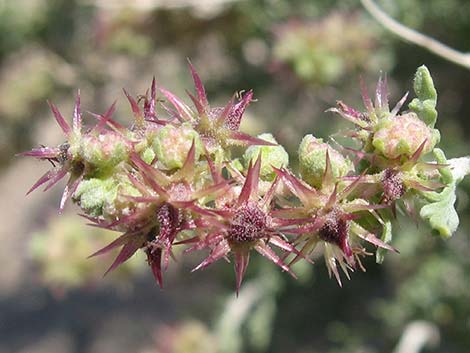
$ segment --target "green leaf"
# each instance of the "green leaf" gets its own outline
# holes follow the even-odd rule
[[[439,195],[439,201],[430,203],[422,207],[420,211],[420,215],[424,220],[428,221],[432,228],[436,230],[444,237],[450,237],[456,230],[459,224],[459,220],[457,212],[455,211],[454,204],[456,200],[455,189],[456,191],[456,184],[452,183],[451,185],[446,187]]]
[[[414,80],[414,90],[417,98],[413,99],[409,105],[409,108],[413,111],[430,127],[434,127],[438,114],[435,108],[437,103],[437,93],[430,73],[426,66],[423,65],[417,69]]]
[[[450,169],[451,168],[445,167],[447,168],[442,168],[438,171],[440,172],[443,183],[448,184],[452,182],[454,178]],[[434,156],[437,162],[444,165],[447,164],[447,160],[443,151],[439,148],[435,148],[433,151]]]
[[[440,193],[434,192],[429,192],[423,193],[424,197],[430,202],[422,207],[420,211],[420,215],[424,220],[428,221],[432,228],[436,230],[444,237],[450,237],[457,230],[459,223],[459,218],[454,206],[456,199],[456,189],[458,184],[466,175],[470,174],[470,157],[465,157],[453,159],[446,161],[442,151],[437,150],[434,153],[439,163],[448,163],[450,167],[441,169],[441,175],[442,179],[447,185]]]
[[[392,224],[390,220],[386,220],[384,224],[381,239],[384,243],[390,243],[392,239]],[[380,264],[384,261],[385,254],[387,251],[386,249],[378,247],[376,253],[376,262]]]

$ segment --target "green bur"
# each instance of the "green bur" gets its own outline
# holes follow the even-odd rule
[[[156,155],[152,148],[148,147],[144,149],[140,156],[147,164],[151,164],[154,159]]]
[[[289,162],[289,156],[285,149],[280,145],[275,146],[252,146],[248,147],[243,156],[246,169],[249,163],[254,163],[261,152],[261,165],[260,176],[263,181],[273,181],[276,175],[272,167],[281,168],[286,167]],[[265,133],[257,136],[260,139],[277,144],[277,142],[271,133]]]
[[[354,169],[352,162],[348,158],[343,156],[337,151],[330,146],[321,139],[317,139],[312,135],[308,133],[301,141],[298,152],[300,167],[300,175],[304,181],[317,188],[321,187],[323,177],[326,167],[326,152],[328,151],[333,176],[336,178],[344,176]]]
[[[196,146],[195,155],[197,161],[203,152],[203,146],[200,138],[198,132],[193,129],[190,124],[185,123],[180,126],[174,126],[169,124],[158,130],[152,145],[152,147],[159,161],[165,168],[171,170],[181,168],[186,160],[189,151],[194,140]]]
[[[413,87],[417,98],[414,98],[409,105],[411,112],[402,115],[386,117],[379,122],[375,129],[374,135],[372,143],[376,150],[388,158],[395,159],[401,155],[412,156],[413,154],[425,140],[427,141],[422,153],[424,155],[433,150],[440,140],[440,134],[438,130],[433,128],[436,122],[437,116],[436,103],[437,105],[437,92],[434,86],[432,78],[428,69],[423,65],[416,70]]]
[[[93,178],[82,181],[74,194],[74,199],[87,214],[94,217],[105,216],[115,216],[126,207],[126,202],[118,201],[118,196],[123,195],[138,196],[139,194],[137,190],[126,181],[121,181],[114,177],[110,177],[106,178]]]
[[[112,132],[108,132],[97,136],[88,136],[84,137],[80,144],[80,154],[85,162],[91,165],[102,173],[110,172],[120,163],[128,160],[131,148],[129,144],[125,141],[123,137],[116,133]]]
[[[403,156],[411,157],[420,147],[425,140],[426,142],[422,152],[423,155],[431,152],[434,147],[440,140],[440,135],[438,130],[428,127],[423,121],[419,119],[417,115],[411,112],[406,114],[384,118],[380,120],[376,127],[372,142],[372,144],[379,153],[390,159],[394,159]]]

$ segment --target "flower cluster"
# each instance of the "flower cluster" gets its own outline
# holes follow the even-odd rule
[[[374,102],[363,87],[365,110],[357,110],[340,101],[331,110],[353,123],[353,128],[345,134],[356,142],[357,149],[334,146],[310,134],[305,136],[298,149],[299,174],[289,168],[289,155],[270,133],[254,137],[240,131],[240,124],[245,110],[253,99],[253,91],[232,97],[224,107],[210,107],[202,81],[193,66],[188,64],[195,86],[195,94],[188,93],[191,105],[164,88],[158,88],[165,99],[158,99],[155,78],[148,92],[138,101],[126,92],[134,117],[133,124],[128,128],[113,120],[114,104],[103,114],[92,114],[98,123],[92,128],[83,129],[79,93],[76,99],[71,126],[54,105],[49,106],[67,141],[56,147],[40,147],[21,154],[52,162],[53,167],[33,185],[30,192],[44,184],[46,190],[68,175],[68,180],[60,204],[61,211],[69,198],[80,207],[84,216],[95,226],[122,232],[117,239],[91,256],[99,255],[116,248],[121,249],[108,272],[125,262],[139,250],[143,249],[158,285],[163,286],[163,274],[171,262],[174,246],[185,246],[184,254],[201,251],[207,255],[194,270],[202,269],[222,259],[234,262],[237,292],[252,255],[257,252],[294,277],[291,264],[303,260],[312,262],[313,253],[323,253],[329,271],[341,285],[340,270],[348,276],[355,269],[364,269],[360,258],[371,254],[372,248],[397,252],[391,245],[391,222],[397,210],[404,210],[414,217],[418,208],[425,211],[422,217],[445,236],[455,231],[455,221],[451,224],[445,219],[436,219],[433,205],[449,194],[449,187],[454,195],[456,181],[442,152],[435,148],[440,134],[434,127],[437,114],[435,110],[437,96],[429,72],[424,66],[419,68],[415,77],[416,98],[410,103],[408,111],[399,113],[406,96],[393,109],[389,109],[386,79],[379,79]],[[241,158],[232,157],[234,146],[246,147]],[[454,196],[449,206],[453,209]]]

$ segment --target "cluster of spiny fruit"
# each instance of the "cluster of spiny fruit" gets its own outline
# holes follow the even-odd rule
[[[79,94],[76,99],[71,126],[55,106],[50,104],[53,115],[66,136],[66,142],[56,147],[41,147],[21,154],[52,162],[54,167],[38,180],[30,191],[42,185],[49,189],[65,176],[69,176],[60,204],[60,210],[69,198],[81,207],[84,216],[96,226],[121,232],[117,239],[92,255],[99,255],[115,248],[122,248],[108,271],[115,269],[140,249],[145,252],[156,281],[162,286],[162,274],[168,267],[174,246],[185,245],[184,254],[202,250],[207,256],[194,270],[202,269],[221,259],[233,261],[238,292],[252,253],[257,252],[294,277],[291,265],[300,260],[310,260],[315,252],[322,252],[329,271],[341,285],[340,270],[349,276],[348,271],[363,267],[360,259],[374,249],[396,251],[390,244],[390,223],[397,210],[415,214],[415,209],[423,205],[426,193],[436,193],[450,183],[449,169],[440,150],[434,148],[439,140],[439,133],[434,127],[436,116],[436,93],[428,70],[423,65],[416,73],[414,85],[417,96],[410,104],[408,111],[399,113],[406,96],[391,110],[388,104],[386,79],[380,78],[373,102],[363,87],[364,111],[356,110],[339,101],[336,108],[331,109],[355,125],[345,134],[356,141],[358,150],[330,144],[310,134],[303,137],[298,150],[299,170],[297,174],[290,169],[288,154],[270,133],[254,137],[239,131],[242,116],[253,98],[252,90],[234,97],[223,107],[210,107],[202,81],[193,66],[189,64],[195,87],[195,94],[188,93],[190,105],[164,88],[159,88],[162,98],[158,98],[155,79],[143,99],[136,100],[125,91],[134,116],[133,124],[128,128],[113,120],[114,104],[103,114],[92,114],[97,121],[96,126],[83,129]],[[232,155],[234,146],[246,147],[243,156],[235,159]],[[434,151],[436,162],[428,156]]]

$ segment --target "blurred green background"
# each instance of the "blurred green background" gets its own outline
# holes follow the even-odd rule
[[[46,98],[56,103],[64,114],[71,115],[75,91],[80,87],[84,109],[101,114],[118,99],[118,121],[130,121],[130,110],[120,88],[125,87],[132,95],[144,94],[154,74],[160,84],[182,96],[191,85],[186,60],[189,56],[205,82],[211,101],[224,104],[235,91],[253,88],[258,101],[249,107],[243,129],[251,133],[272,132],[294,158],[300,138],[308,132],[323,138],[345,127],[343,120],[323,112],[339,99],[360,108],[359,76],[363,77],[372,90],[381,70],[388,72],[392,102],[412,87],[411,79],[417,66],[427,64],[438,88],[438,127],[443,135],[441,144],[450,158],[470,154],[470,72],[388,34],[353,0],[30,0],[0,0],[0,261],[0,353],[202,353],[287,352],[291,353],[376,352],[470,352],[470,235],[469,180],[464,181],[459,191],[460,230],[447,242],[435,236],[425,227],[398,216],[394,244],[402,253],[387,256],[384,265],[376,265],[372,257],[366,261],[367,273],[358,272],[340,288],[329,278],[320,258],[315,265],[295,268],[300,278],[296,282],[264,261],[253,259],[238,300],[234,296],[233,268],[223,263],[196,274],[188,272],[200,258],[187,257],[171,265],[163,292],[157,287],[142,257],[137,256],[119,270],[102,279],[111,257],[89,260],[85,257],[117,235],[83,225],[87,222],[76,215],[78,209],[70,204],[63,215],[57,215],[60,186],[48,193],[36,192],[26,198],[23,194],[49,166],[44,162],[12,157],[16,153],[43,144],[55,145],[64,141],[47,108]],[[470,51],[470,2],[466,0],[378,0],[382,8],[399,21],[463,51]]]

